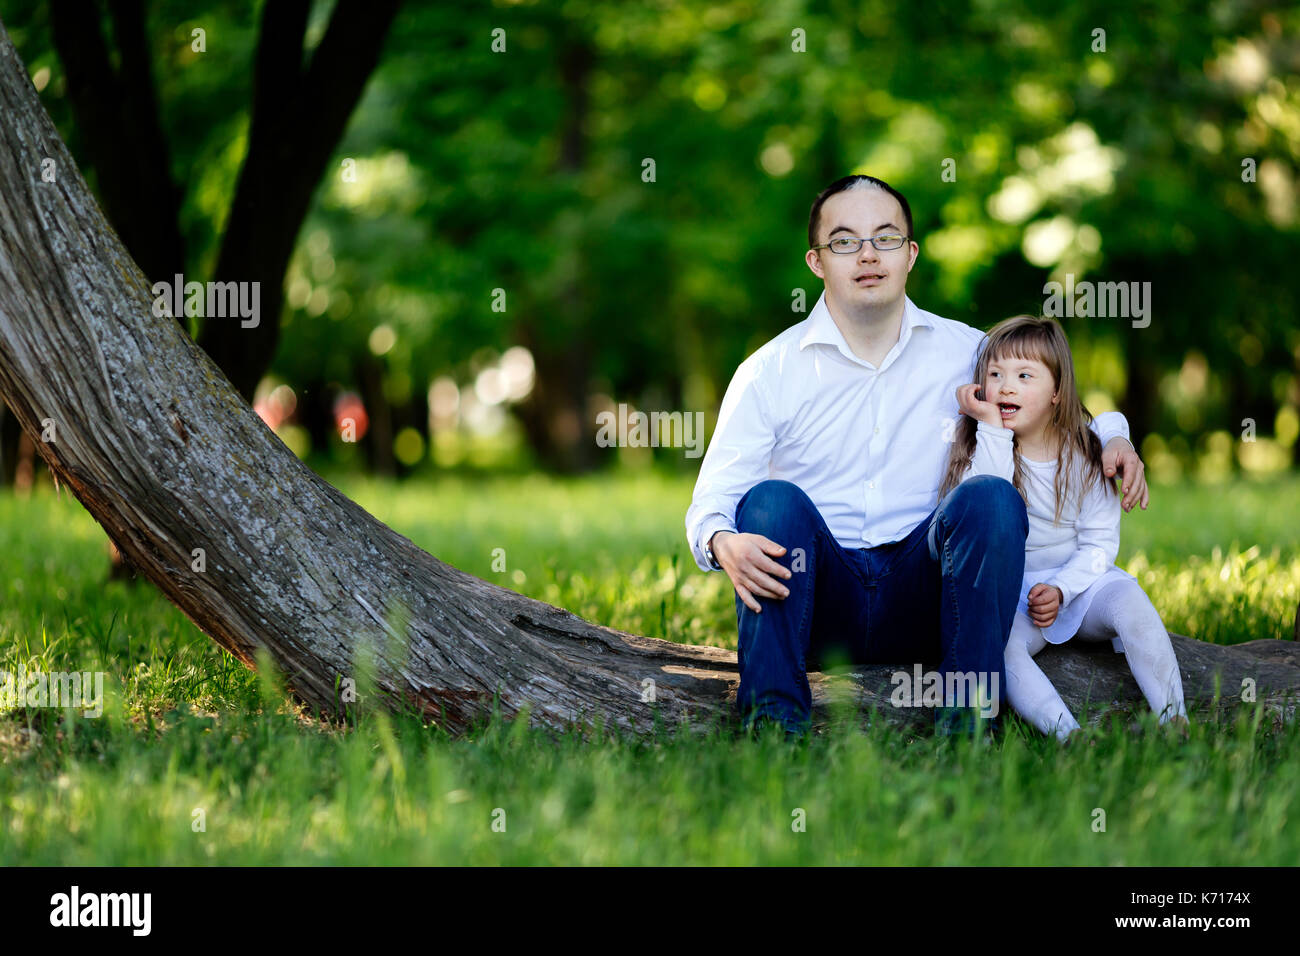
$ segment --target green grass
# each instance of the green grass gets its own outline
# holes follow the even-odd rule
[[[994,743],[915,738],[881,724],[864,733],[843,725],[799,745],[721,737],[630,740],[607,734],[588,744],[495,719],[458,741],[404,717],[375,715],[343,730],[319,725],[295,713],[275,687],[222,652],[150,586],[105,585],[104,534],[76,501],[43,488],[29,500],[0,495],[0,668],[10,671],[105,670],[106,710],[99,719],[47,708],[22,708],[0,717],[0,864],[845,863],[945,864],[1294,864],[1300,840],[1285,824],[1300,788],[1300,728],[1274,726],[1254,708],[1218,723],[1197,722],[1188,743],[1171,742],[1146,719],[1139,734],[1117,726],[1093,733],[1093,745],[1065,749],[1016,723]],[[339,478],[339,487],[373,513],[449,563],[595,620],[649,636],[735,647],[734,606],[723,576],[695,570],[681,526],[692,480],[644,474],[566,481],[533,477],[392,484]],[[1226,643],[1290,634],[1300,584],[1300,479],[1155,489],[1150,511],[1126,516],[1120,562],[1140,578],[1171,629]]]

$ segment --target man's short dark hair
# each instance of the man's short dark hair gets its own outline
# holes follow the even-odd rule
[[[871,176],[858,174],[844,177],[830,184],[817,196],[811,208],[808,229],[809,248],[818,244],[819,221],[821,209],[826,199],[833,195],[851,188],[865,188],[858,183],[868,183],[884,190],[898,201],[903,213],[907,235],[914,236],[913,221],[909,203],[901,193],[884,181]]]

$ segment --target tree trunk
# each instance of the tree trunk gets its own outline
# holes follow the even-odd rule
[[[337,682],[360,677],[364,657],[372,660],[374,699],[388,706],[407,706],[458,734],[496,707],[509,718],[528,708],[532,725],[557,729],[600,716],[608,726],[640,734],[684,722],[695,731],[729,720],[737,682],[735,654],[721,649],[680,645],[618,632],[465,574],[436,559],[379,522],[306,467],[272,432],[177,322],[152,315],[150,286],[108,225],[42,107],[6,32],[0,27],[0,277],[0,391],[58,480],[65,483],[143,573],[204,632],[251,667],[258,649],[265,647],[297,697],[318,712],[344,712]],[[1225,694],[1233,694],[1238,671],[1258,676],[1259,685],[1300,687],[1300,667],[1180,639],[1179,650],[1224,671]],[[913,720],[917,712],[888,706],[891,667],[864,668],[842,683],[810,674],[819,716],[838,688],[858,702],[878,703],[889,720]],[[57,181],[43,182],[40,161],[48,155],[56,162]],[[1067,649],[1056,656],[1063,662],[1088,659]],[[38,440],[47,421],[55,427],[52,441]]]
[[[394,431],[393,410],[384,391],[384,365],[380,359],[364,352],[354,363],[354,374],[368,419],[368,430],[361,444],[366,453],[370,471],[378,476],[395,477],[397,473],[397,464],[393,448]]]
[[[108,5],[118,52],[118,67],[114,66],[101,27],[100,3],[55,0],[50,7],[53,38],[67,78],[67,91],[88,162],[96,170],[98,191],[109,219],[135,261],[152,281],[169,281],[185,268],[185,247],[180,225],[181,191],[172,180],[169,143],[162,129],[141,0],[117,0]],[[187,326],[184,316],[177,316],[182,326]]]
[[[0,485],[12,486],[14,482],[18,459],[20,443],[26,436],[21,427],[5,405],[0,405]]]
[[[1125,347],[1126,379],[1125,393],[1121,409],[1128,421],[1133,445],[1140,451],[1142,442],[1151,432],[1153,426],[1158,397],[1157,380],[1159,372],[1155,365],[1130,340]]]
[[[587,472],[595,466],[594,422],[588,414],[587,400],[591,373],[591,308],[585,290],[585,238],[581,234],[572,240],[576,245],[575,274],[566,280],[556,299],[564,319],[563,334],[538,327],[537,317],[529,312],[517,329],[518,341],[534,354],[535,382],[532,396],[518,411],[528,441],[539,462],[548,469],[569,473]],[[559,68],[565,105],[559,137],[559,151],[556,170],[560,183],[580,183],[588,165],[589,86],[595,65],[595,52],[581,25],[567,24],[575,33],[561,37]]]
[[[239,175],[213,279],[217,282],[259,282],[261,315],[258,324],[247,329],[233,325],[229,319],[205,317],[198,341],[248,402],[272,362],[279,344],[284,276],[313,197],[377,62],[401,0],[338,0],[326,30],[308,64],[304,64],[304,39],[310,11],[309,0],[281,0],[263,5],[255,63],[248,150]]]
[[[170,319],[153,316],[151,288],[105,220],[43,108],[6,33],[0,35],[0,300],[0,391],[42,457],[135,564],[203,631],[250,666],[259,647],[266,648],[300,700],[321,711],[340,712],[336,679],[356,678],[363,647],[375,656],[375,692],[392,705],[406,703],[458,733],[492,709],[494,693],[507,717],[528,704],[533,724],[557,727],[596,712],[630,731],[650,730],[656,708],[666,721],[723,713],[735,676],[734,654],[621,634],[463,573],[437,560],[369,515],[301,463],[251,409],[207,355]],[[55,158],[56,182],[42,182],[41,159]],[[39,441],[44,421],[54,423],[54,441]],[[647,677],[656,683],[653,702],[645,695]]]

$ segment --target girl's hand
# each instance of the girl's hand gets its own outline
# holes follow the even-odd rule
[[[960,410],[965,414],[979,421],[983,421],[994,427],[1002,427],[1000,410],[996,404],[982,400],[976,395],[983,387],[974,383],[957,387],[956,395]]]
[[[1040,628],[1048,627],[1055,621],[1064,595],[1056,586],[1040,583],[1033,586],[1028,595],[1028,605],[1029,615],[1033,623]]]

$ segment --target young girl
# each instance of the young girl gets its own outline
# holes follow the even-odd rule
[[[1032,658],[1048,643],[1063,643],[1075,636],[1088,641],[1111,640],[1115,652],[1123,652],[1140,687],[1161,722],[1187,723],[1181,679],[1171,643],[1159,615],[1133,576],[1113,565],[1119,545],[1120,501],[1113,483],[1103,476],[1100,441],[1089,427],[1092,418],[1077,395],[1070,351],[1064,332],[1054,319],[1018,316],[997,324],[988,334],[977,361],[975,383],[958,389],[958,402],[965,415],[957,428],[939,498],[972,475],[991,474],[1010,480],[1026,499],[1029,524],[1023,586],[1005,653],[1006,694],[1013,709],[1040,730],[1064,740],[1080,727],[1051,683]]]

